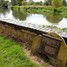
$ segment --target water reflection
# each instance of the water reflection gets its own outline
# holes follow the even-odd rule
[[[22,9],[18,8],[13,8],[12,11],[13,16],[17,19],[21,20],[25,20],[27,16],[26,12]]]
[[[52,14],[48,14],[50,15],[46,15],[48,21],[54,24],[56,24],[60,22],[63,18],[62,14],[54,14],[56,15]]]
[[[2,10],[0,8],[0,11],[5,11],[4,12],[0,12],[0,21],[1,19],[6,20],[4,19],[9,20],[14,20],[15,19],[13,15],[12,16],[12,11],[10,9],[9,12],[7,8],[6,10],[2,9]]]
[[[10,9],[0,8],[0,9],[0,15],[1,13],[5,14],[10,11],[8,10]]]
[[[62,15],[62,14],[56,14],[55,16],[54,14],[48,14],[48,13],[45,13],[45,15],[42,15],[42,14],[29,14],[27,12],[22,9],[19,8],[14,8],[12,9],[12,14],[13,14],[13,16],[17,19],[21,20],[23,22],[23,24],[21,23],[23,25],[23,24],[26,24],[27,25],[29,23],[29,24],[35,24],[35,25],[45,25],[45,26],[49,26],[49,25],[56,26],[60,28],[67,28],[67,23],[65,22],[65,20],[63,20],[63,19],[66,15]],[[64,23],[62,24],[63,21]],[[67,19],[67,18],[66,18]],[[61,22],[62,21],[62,22]]]
[[[61,28],[67,28],[67,18],[63,18],[67,15],[58,14],[54,15],[54,14],[45,13],[45,15],[39,14],[30,14],[23,10],[24,9],[16,8],[12,8],[14,9],[8,11],[6,10],[1,9],[3,10],[0,9],[0,19],[4,19],[2,20],[6,19],[10,20],[10,23],[17,24],[23,26],[23,25],[26,26],[30,27],[31,25],[31,28],[33,24],[34,28],[36,28],[34,27],[38,25],[41,26],[55,26]],[[13,22],[13,20],[14,20],[14,21]]]
[[[38,25],[51,25],[51,23],[47,21],[49,20],[45,19],[47,18],[40,14],[32,14],[28,16],[25,21],[26,23],[30,23]]]

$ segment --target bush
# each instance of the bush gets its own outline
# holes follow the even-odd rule
[[[61,7],[63,3],[63,0],[52,0],[52,4],[54,7],[55,8]]]

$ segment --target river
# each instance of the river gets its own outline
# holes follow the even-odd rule
[[[8,10],[4,9],[0,9],[0,20],[6,21],[10,23],[15,24],[22,26],[28,27],[43,31],[50,32],[50,31],[58,33],[62,36],[67,37],[67,17],[63,16],[60,14],[55,15],[51,14],[47,15],[46,14],[44,15],[40,13],[41,14],[37,13],[39,14],[35,13],[33,13],[29,14],[31,13],[26,13],[22,11],[16,10],[16,11],[9,9]]]

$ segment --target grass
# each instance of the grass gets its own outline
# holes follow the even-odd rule
[[[26,52],[24,50],[23,46],[19,46],[21,45],[16,42],[1,35],[0,36],[0,67],[39,67],[39,65],[33,62],[31,59],[27,57]]]

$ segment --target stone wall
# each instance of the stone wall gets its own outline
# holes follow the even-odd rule
[[[38,35],[34,33],[26,30],[24,29],[22,28],[24,27],[20,27],[16,25],[10,24],[5,22],[4,24],[4,22],[0,22],[0,34],[1,34],[14,39],[20,42],[26,43],[29,44],[31,43],[33,38],[36,36]]]

